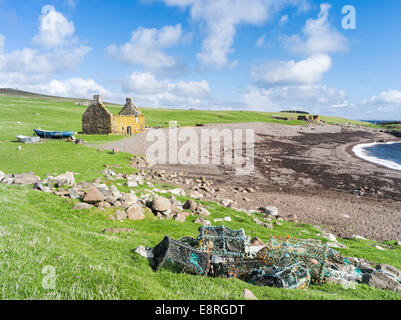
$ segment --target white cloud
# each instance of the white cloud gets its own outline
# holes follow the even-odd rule
[[[371,107],[381,112],[396,112],[394,111],[401,112],[401,91],[393,89],[388,89],[390,90],[384,91],[377,95],[363,101],[363,106]]]
[[[265,34],[263,35],[257,40],[256,45],[258,47],[264,47],[265,45],[265,37],[266,35]]]
[[[45,6],[42,10],[42,14],[40,18],[40,23],[39,33],[34,37],[32,41],[40,46],[40,48],[31,48],[27,47],[9,52],[5,51],[5,37],[0,34],[0,87],[15,87],[26,86],[30,84],[45,83],[51,79],[53,75],[72,70],[78,66],[86,55],[91,51],[92,48],[79,44],[77,37],[73,37],[75,31],[73,23],[68,21],[62,14],[56,11],[54,7],[50,6]]]
[[[203,41],[201,49],[197,56],[201,64],[220,68],[224,66],[232,66],[227,56],[234,52],[233,45],[237,26],[243,24],[260,25],[268,20],[274,12],[281,10],[283,7],[291,5],[297,6],[301,9],[305,9],[305,0],[206,0],[202,1],[192,0],[162,0],[166,5],[177,6],[181,8],[190,7],[192,20],[205,26],[206,36]]]
[[[288,15],[283,15],[280,19],[279,23],[281,26],[285,25],[288,21]]]
[[[332,63],[331,58],[327,55],[316,55],[307,59],[296,62],[294,60],[270,62],[254,67],[251,75],[254,82],[263,87],[266,86],[285,85],[302,84],[311,84],[321,80],[323,74],[330,70]]]
[[[65,0],[64,2],[66,6],[70,7],[71,8],[75,8],[79,1],[80,0]]]
[[[295,109],[318,113],[331,113],[333,108],[346,107],[351,107],[352,105],[348,102],[346,93],[342,90],[338,90],[322,85],[318,84],[316,85],[304,85],[277,87],[268,89],[252,88],[243,94],[243,99],[245,103],[249,108],[262,110],[265,111],[279,111],[285,109]]]
[[[151,107],[176,107],[174,108],[198,107],[207,105],[210,98],[209,97],[211,90],[207,81],[192,81],[186,82],[182,81],[176,82],[170,82],[167,80],[159,80],[152,74],[148,72],[134,72],[130,77],[126,79],[122,85],[122,88],[124,92],[134,96],[136,101],[143,105]]]
[[[290,37],[285,37],[283,38],[285,46],[294,52],[310,55],[317,54],[322,54],[332,52],[344,51],[347,50],[347,40],[340,32],[331,26],[328,18],[331,5],[327,4],[321,4],[320,8],[320,12],[317,19],[308,19],[302,31],[303,37],[299,35],[294,35]]]
[[[185,70],[185,66],[177,59],[164,53],[162,49],[176,45],[182,40],[182,28],[180,24],[173,26],[165,26],[160,29],[151,28],[151,29],[140,27],[133,32],[130,41],[118,47],[113,44],[106,48],[109,55],[119,62],[129,66],[138,65],[142,66],[147,70],[159,73],[173,75],[182,74]]]
[[[39,18],[40,22],[39,32],[33,39],[33,43],[42,46],[46,48],[52,48],[62,46],[76,39],[71,39],[75,31],[74,23],[72,21],[68,21],[65,17],[52,6],[51,5],[47,5],[42,8],[42,14]]]

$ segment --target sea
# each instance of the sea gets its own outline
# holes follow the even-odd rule
[[[377,143],[369,143],[356,145],[353,149],[353,152],[359,157],[366,160],[392,169],[401,171],[401,141],[399,142]],[[368,122],[376,123],[378,124],[385,121],[378,121],[371,120]]]

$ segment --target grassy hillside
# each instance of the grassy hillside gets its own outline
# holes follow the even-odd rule
[[[235,279],[216,279],[187,275],[178,275],[167,271],[153,272],[146,259],[131,252],[139,245],[154,246],[167,234],[176,239],[183,236],[197,236],[199,225],[193,223],[194,217],[190,217],[187,222],[181,223],[171,220],[157,220],[149,213],[144,221],[115,222],[108,219],[110,212],[95,208],[80,212],[72,210],[75,200],[66,200],[51,194],[41,193],[26,187],[0,185],[0,299],[240,299],[242,290],[248,287],[260,299],[401,299],[399,294],[370,288],[361,284],[356,290],[347,290],[338,285],[313,286],[307,291],[278,289],[253,286]],[[62,141],[47,141],[41,144],[22,145],[22,151],[17,151],[16,134],[32,134],[33,128],[81,131],[81,117],[86,107],[77,106],[71,101],[55,101],[43,99],[0,97],[0,170],[6,173],[19,173],[31,171],[43,177],[47,174],[61,173],[68,170],[76,172],[77,181],[90,181],[101,176],[105,164],[118,166],[120,172],[133,172],[129,165],[130,154],[122,153],[114,155],[106,151],[99,152],[95,149]],[[178,120],[181,125],[190,125],[209,122],[274,121],[269,113],[237,112],[211,112],[144,109],[149,126],[164,125],[169,120]],[[266,240],[272,235],[306,238],[300,231],[305,230],[310,232],[309,238],[318,238],[316,229],[309,225],[286,222],[271,231],[257,225],[246,214],[221,207],[214,203],[203,203],[211,207],[209,220],[229,216],[233,221],[225,224],[233,229],[244,228],[247,234]],[[401,248],[395,245],[393,250],[380,251],[375,248],[376,241],[339,240],[350,249],[341,250],[344,255],[364,258],[380,263],[389,263],[401,269]],[[44,277],[42,271],[45,266],[55,267],[57,279],[55,290],[44,290],[41,284]],[[103,229],[114,227],[134,228],[134,232],[127,234],[104,234]],[[85,140],[93,142],[108,141],[122,138],[113,136],[85,136]],[[111,106],[110,110],[115,113],[119,112],[119,107]],[[123,192],[128,187],[118,186]],[[381,245],[394,245],[393,241]]]

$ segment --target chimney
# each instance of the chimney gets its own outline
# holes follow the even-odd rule
[[[134,105],[134,101],[133,98],[129,97],[131,98],[126,98],[126,105],[129,106],[133,106]]]
[[[93,99],[94,101],[94,103],[101,104],[102,104],[102,96],[100,95],[94,95]]]

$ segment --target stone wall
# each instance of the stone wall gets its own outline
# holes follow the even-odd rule
[[[111,130],[113,134],[129,134],[128,127],[131,127],[131,134],[135,134],[144,131],[145,127],[145,120],[144,116],[132,116],[134,115],[127,116],[123,115],[119,115],[117,116],[113,116],[112,121],[112,125]]]
[[[113,117],[109,111],[105,107],[103,104],[100,96],[95,96],[93,102],[88,108],[83,115],[82,120],[83,134],[108,134],[112,133],[111,123]]]

